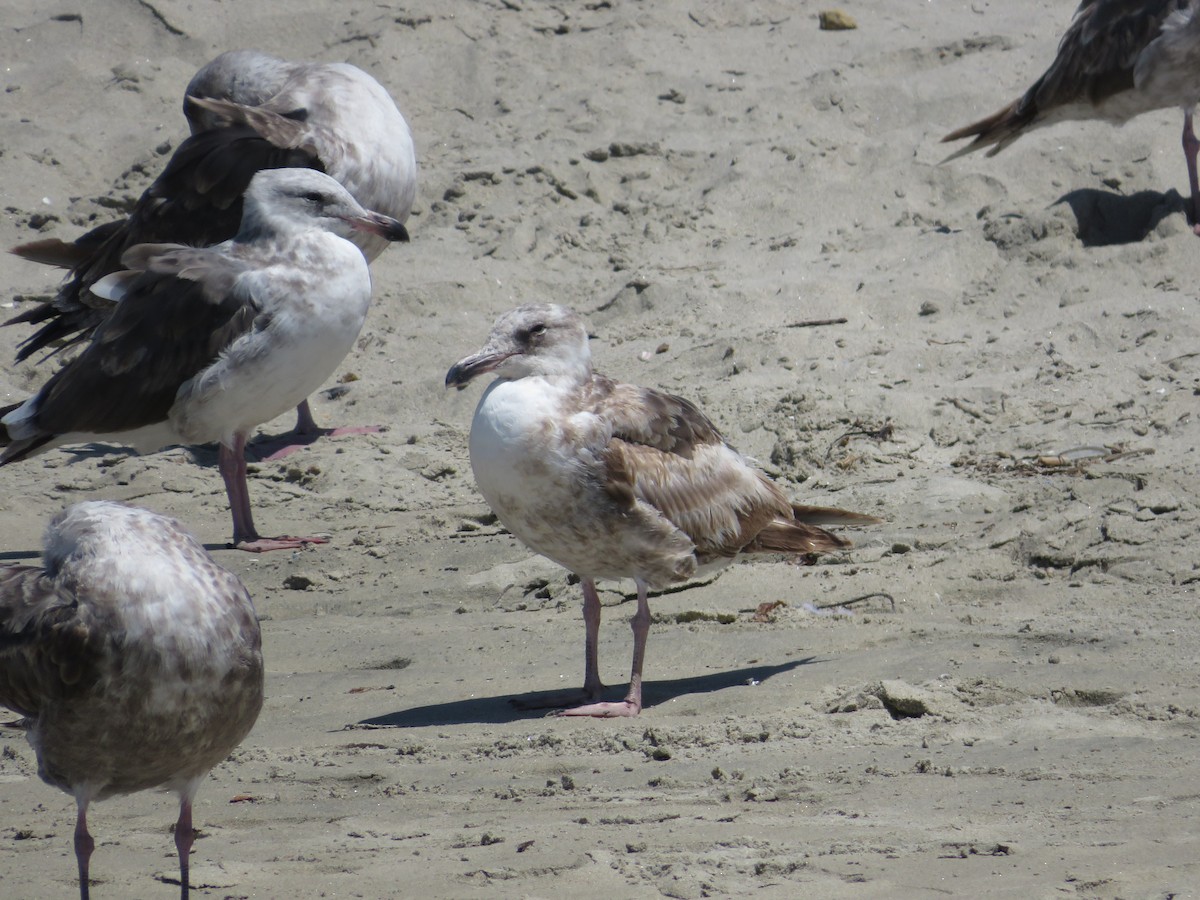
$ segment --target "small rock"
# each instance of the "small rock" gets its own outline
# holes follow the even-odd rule
[[[935,712],[936,701],[930,692],[898,680],[885,680],[868,690],[881,700],[885,709],[896,719],[921,717]]]
[[[834,9],[819,12],[819,20],[820,30],[836,31],[857,29],[857,24],[854,18],[844,11]]]

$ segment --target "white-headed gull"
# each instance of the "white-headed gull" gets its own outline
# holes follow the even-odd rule
[[[260,538],[253,522],[246,481],[245,443],[250,430],[293,407],[323,383],[352,348],[365,319],[371,296],[371,280],[365,257],[347,238],[361,229],[390,240],[403,236],[403,226],[395,219],[363,209],[335,179],[311,169],[269,169],[256,174],[245,196],[241,226],[235,238],[207,249],[165,244],[133,246],[122,258],[127,270],[110,274],[93,285],[93,291],[118,302],[82,352],[55,374],[31,400],[2,411],[8,445],[0,455],[0,466],[64,444],[113,440],[146,452],[170,445],[220,441],[219,464],[232,508],[235,547],[255,551],[292,548],[323,538]]]

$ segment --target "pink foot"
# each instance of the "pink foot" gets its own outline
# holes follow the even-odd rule
[[[641,710],[640,704],[627,700],[618,702],[597,702],[558,711],[551,715],[562,717],[572,716],[605,718],[628,717],[635,717],[639,715]]]
[[[282,459],[313,443],[321,437],[334,437],[350,435],[378,433],[382,430],[380,426],[354,426],[339,428],[319,428],[313,431],[296,432],[277,438],[257,442],[250,447],[261,460],[274,461]]]
[[[233,548],[244,551],[258,553],[280,550],[287,550],[302,549],[311,544],[328,544],[330,539],[322,537],[302,537],[280,536],[273,538],[257,538],[253,540],[243,540],[236,543]]]

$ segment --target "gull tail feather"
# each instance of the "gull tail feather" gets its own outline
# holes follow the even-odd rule
[[[958,149],[940,162],[944,163],[985,148],[990,147],[986,155],[994,156],[1018,138],[1033,121],[1036,115],[1036,109],[1023,109],[1019,98],[991,115],[949,133],[940,140],[944,143],[971,137],[975,140]]]
[[[23,259],[40,264],[61,268],[71,269],[88,260],[90,248],[55,238],[47,238],[21,244],[12,248],[10,252]]]
[[[819,527],[801,522],[778,519],[761,530],[750,544],[743,548],[744,552],[756,552],[798,554],[805,554],[827,552],[844,549],[852,546],[852,542]]]
[[[839,508],[814,506],[793,503],[792,507],[794,516],[797,522],[812,525],[870,525],[884,523],[883,519],[870,515],[848,511]]]

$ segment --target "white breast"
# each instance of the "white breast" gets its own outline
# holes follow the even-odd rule
[[[480,491],[506,528],[531,549],[581,576],[599,578],[642,577],[652,583],[669,583],[694,569],[691,541],[644,504],[633,510],[621,508],[605,488],[606,473],[602,454],[610,438],[603,422],[591,412],[575,410],[569,401],[571,385],[539,377],[528,377],[517,380],[493,382],[478,404],[469,442],[472,466]]]
[[[247,276],[256,295],[264,298],[265,324],[236,340],[217,362],[181,387],[170,413],[171,423],[184,442],[225,440],[235,432],[247,431],[286,412],[319,388],[353,348],[368,311],[371,291],[370,276],[361,254],[351,243],[323,231],[309,237],[320,244],[312,250],[324,263],[315,270],[298,270],[292,265],[276,265],[253,271]]]
[[[481,492],[501,518],[511,508],[553,503],[552,495],[566,488],[573,462],[568,448],[563,447],[559,415],[561,395],[542,378],[532,377],[511,381],[499,380],[490,385],[480,400],[472,425],[469,446],[472,467]]]

